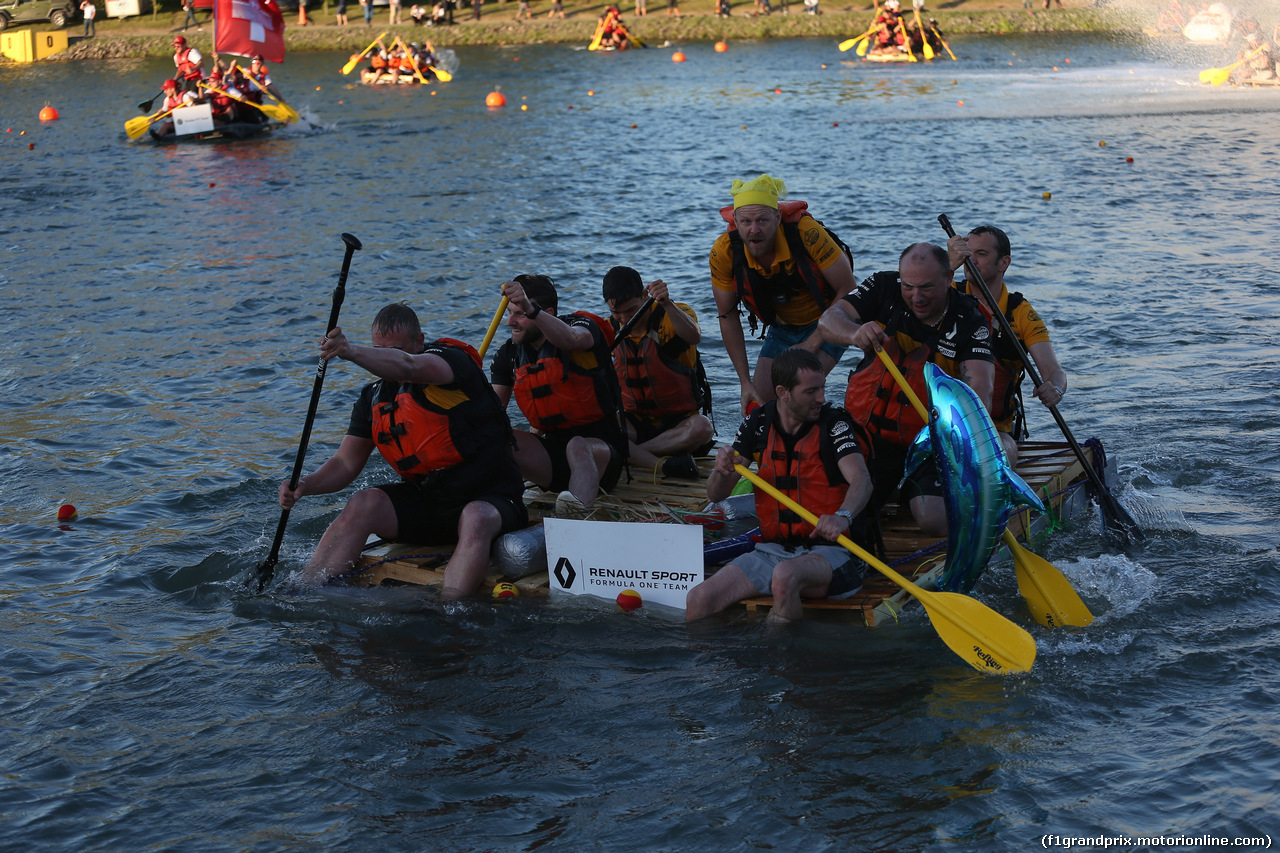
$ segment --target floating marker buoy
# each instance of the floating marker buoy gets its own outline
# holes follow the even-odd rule
[[[28,145],[29,150],[34,150],[34,143],[29,143],[29,147]]]
[[[619,607],[625,612],[629,612],[641,607],[643,603],[641,596],[635,590],[627,589],[619,593],[616,600]]]
[[[1099,141],[1099,146],[1102,147],[1106,147],[1107,143],[1103,140],[1104,141]]]
[[[507,582],[501,582],[494,586],[492,592],[492,598],[500,600],[519,597],[519,590],[514,584]]]
[[[958,106],[964,106],[964,102],[965,101],[961,100],[957,102],[958,104]]]
[[[1068,64],[1072,61],[1068,58],[1067,58],[1063,61],[1067,64]]]
[[[833,122],[832,126],[835,127],[839,127],[839,126],[838,122]]]
[[[726,42],[722,41],[717,41],[714,46],[714,50],[717,52],[725,52],[728,50],[728,46]]]
[[[1053,69],[1055,72],[1059,70],[1058,66],[1053,66]]]
[[[500,91],[494,91],[487,94],[485,101],[486,105],[490,107],[500,107],[506,105],[506,98]]]
[[[1051,197],[1051,192],[1047,191],[1046,191],[1042,193],[1042,198],[1047,200],[1052,198]]]
[[[638,125],[633,123],[630,127],[633,129],[637,129]]]
[[[212,182],[209,184],[209,188],[214,188],[216,185],[216,183]]]
[[[570,110],[571,110],[574,108],[573,105],[570,105],[566,108]]]
[[[775,90],[774,90],[776,94],[780,94],[782,93],[782,89],[780,88],[775,88]]]
[[[686,57],[684,53],[680,51],[677,51],[672,54],[672,61],[674,62],[681,63],[686,61]]]
[[[1132,163],[1134,162],[1134,158],[1132,157],[1127,157],[1126,159],[1126,163]]]
[[[57,519],[62,522],[73,521],[78,518],[78,513],[76,507],[70,504],[65,504],[60,506],[57,512]]]
[[[526,104],[522,104],[521,106],[521,110],[523,111],[527,111],[528,109],[528,105]]]
[[[60,118],[58,110],[51,106],[47,105],[41,109],[38,116],[40,121],[43,122],[55,121]]]

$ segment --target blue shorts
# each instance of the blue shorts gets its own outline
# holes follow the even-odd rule
[[[809,338],[817,327],[817,321],[804,326],[772,325],[768,328],[759,357],[773,359],[787,349],[799,345]],[[838,363],[848,347],[823,342],[821,349]]]

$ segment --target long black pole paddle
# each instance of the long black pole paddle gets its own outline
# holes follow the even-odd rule
[[[296,489],[299,481],[327,367],[327,360],[321,357],[318,362],[309,406],[290,481],[290,490]],[[361,241],[351,234],[344,232],[341,236],[346,246],[345,254],[338,282],[333,294],[331,311],[326,329],[326,335],[336,327],[340,310],[345,296],[345,286],[354,252],[362,248]],[[273,578],[290,511],[287,507],[281,513],[272,547],[268,557],[257,567],[258,591],[260,594]]]
[[[150,99],[139,103],[138,108],[141,113],[147,113],[151,111],[154,101],[162,95],[163,95],[163,90],[162,90]]]
[[[611,350],[616,348],[638,322],[652,307],[656,301],[654,297],[650,296],[641,306],[627,323],[620,327],[615,336],[614,343]]]
[[[1145,535],[1137,523],[1112,494],[1094,467],[1086,458],[1082,449],[1055,405],[1048,408],[1075,455],[1080,461],[1094,488],[1095,497],[1100,508],[1104,530],[1118,532],[1125,543],[1145,541]],[[966,269],[973,282],[981,291],[1024,366],[1035,387],[1040,387],[1042,381],[1033,361],[1018,340],[1008,320],[1000,310],[979,270],[970,258],[965,258]],[[956,235],[946,214],[939,214],[938,221],[950,238]]]

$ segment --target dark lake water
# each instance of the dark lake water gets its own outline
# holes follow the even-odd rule
[[[431,91],[362,89],[338,75],[343,55],[292,55],[274,76],[309,124],[262,141],[211,147],[127,144],[121,126],[168,72],[162,60],[0,67],[0,347],[0,631],[7,661],[0,673],[0,844],[7,849],[747,850],[1023,850],[1050,836],[1274,837],[1280,829],[1280,633],[1276,626],[1280,532],[1280,242],[1280,92],[1201,88],[1196,72],[1230,58],[1092,38],[954,39],[960,61],[891,68],[856,63],[825,40],[688,46],[682,66],[661,49],[602,56],[559,46],[464,49],[455,82]],[[274,490],[292,464],[342,250],[341,231],[359,236],[342,322],[361,336],[382,304],[407,298],[434,334],[480,340],[504,280],[521,270],[555,276],[567,307],[600,310],[599,277],[615,263],[664,279],[702,314],[720,435],[732,435],[736,388],[718,339],[706,262],[732,178],[774,173],[852,246],[859,276],[890,267],[908,242],[943,239],[937,213],[964,229],[988,220],[1008,229],[1015,248],[1009,280],[1045,314],[1072,386],[1061,410],[1079,437],[1099,436],[1120,463],[1120,497],[1151,537],[1127,555],[1107,552],[1092,518],[1079,519],[1040,548],[1076,585],[1098,618],[1089,629],[1049,632],[1031,623],[1005,566],[988,573],[975,594],[1035,634],[1040,654],[1030,674],[1001,680],[973,672],[943,646],[919,609],[878,630],[817,621],[774,632],[743,612],[689,626],[648,608],[626,617],[604,601],[440,604],[429,591],[279,588],[257,598],[242,583],[268,550],[278,516]],[[361,373],[345,363],[329,371],[309,459],[317,463],[338,445]],[[342,503],[343,495],[308,499],[292,513],[282,573],[299,568]],[[1033,436],[1054,438],[1053,422],[1035,411]],[[509,97],[505,110],[483,106],[495,84]],[[60,526],[54,512],[69,500],[81,519]],[[63,118],[40,127],[35,115],[48,101]],[[359,484],[382,482],[388,473],[371,464]],[[828,390],[842,397],[842,365]]]

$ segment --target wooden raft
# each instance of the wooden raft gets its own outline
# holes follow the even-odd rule
[[[1010,517],[1009,531],[1027,543],[1048,529],[1054,519],[1065,519],[1084,512],[1090,502],[1086,494],[1087,474],[1067,444],[1060,442],[1027,442],[1021,445],[1018,474],[1040,495],[1050,512],[1032,517],[1030,511],[1022,510]],[[704,477],[699,481],[663,478],[619,484],[609,496],[599,499],[594,517],[600,520],[674,522],[662,505],[678,513],[702,511],[707,505],[705,478],[711,471],[706,462],[699,471]],[[385,582],[441,587],[453,542],[434,545],[375,544],[367,548],[350,580],[361,585],[378,585]],[[886,507],[882,520],[887,565],[924,588],[931,590],[945,563],[945,541],[923,537],[908,512],[892,503]],[[913,596],[873,569],[869,570],[861,593],[847,599],[807,599],[802,603],[809,612],[838,612],[873,626],[896,618]],[[556,495],[533,487],[524,493],[532,523],[553,515]],[[547,596],[550,581],[545,571],[514,582],[524,596]],[[759,596],[741,603],[753,613],[773,605],[771,596]],[[487,594],[495,584],[508,579],[493,569],[480,590]],[[1083,447],[1092,465],[1092,449]],[[1003,547],[993,559],[1004,555]]]

